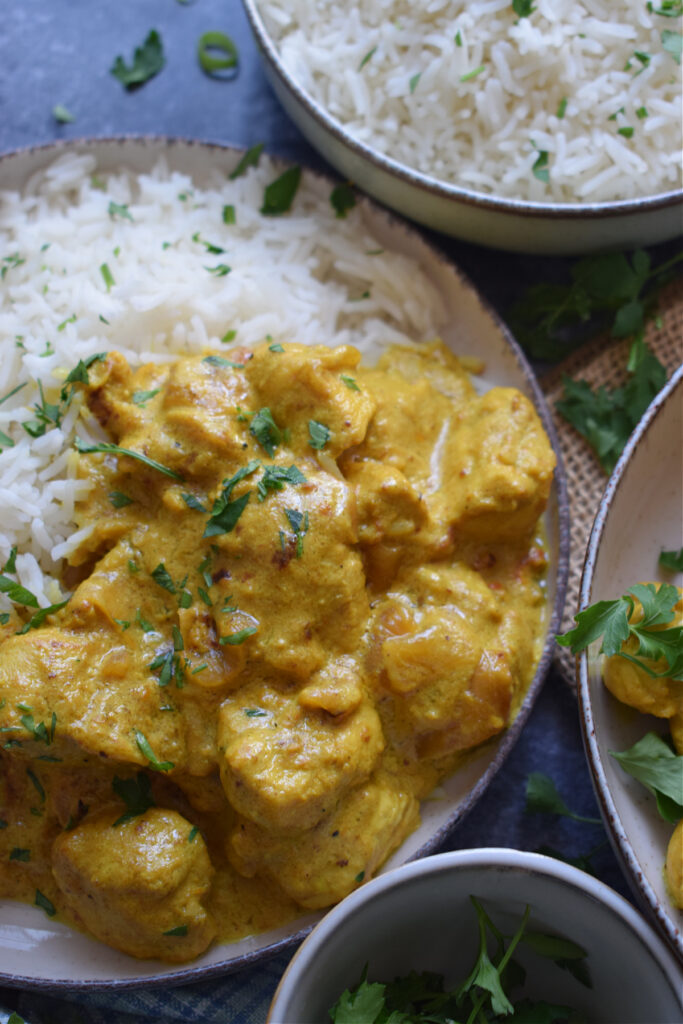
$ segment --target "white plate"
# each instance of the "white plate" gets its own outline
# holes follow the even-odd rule
[[[485,383],[518,387],[534,401],[558,457],[558,468],[545,521],[550,552],[548,583],[548,637],[538,669],[520,713],[508,732],[444,784],[442,798],[424,804],[421,826],[386,863],[384,870],[436,850],[447,834],[482,795],[516,741],[542,683],[552,655],[552,636],[559,626],[566,582],[568,555],[568,513],[565,478],[555,432],[538,385],[522,353],[505,328],[467,279],[409,228],[366,200],[361,204],[368,227],[385,247],[393,248],[418,259],[445,296],[450,320],[442,336],[457,352],[482,358],[486,364]],[[302,938],[321,914],[310,914],[289,925],[233,944],[213,946],[203,957],[180,969],[160,962],[135,960],[48,919],[38,908],[0,900],[0,983],[24,987],[113,987],[190,981],[236,969]],[[93,153],[102,172],[124,167],[137,172],[148,171],[162,155],[172,169],[191,175],[200,187],[210,170],[232,171],[242,153],[231,148],[178,140],[126,139],[82,141],[22,151],[0,158],[0,189],[21,188],[29,176],[69,149]]]
[[[600,504],[587,551],[580,597],[581,610],[596,601],[618,598],[635,582],[658,581],[681,583],[681,576],[662,572],[657,566],[660,550],[676,550],[683,545],[683,366],[680,367],[647,411],[620,458]],[[672,906],[666,894],[663,877],[666,849],[673,827],[660,819],[653,796],[637,781],[625,773],[608,752],[628,749],[649,730],[666,734],[666,721],[644,715],[620,703],[603,686],[596,643],[579,661],[579,691],[585,744],[602,812],[612,841],[637,898],[683,959],[683,913]]]

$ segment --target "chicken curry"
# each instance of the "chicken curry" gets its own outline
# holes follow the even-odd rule
[[[182,962],[197,956],[216,938],[225,942],[276,926],[308,908],[327,908],[365,881],[419,823],[419,802],[470,750],[500,733],[513,718],[536,667],[544,634],[546,553],[538,530],[553,476],[555,457],[531,402],[517,390],[499,386],[478,397],[464,365],[439,342],[418,348],[392,347],[372,369],[361,365],[358,350],[266,342],[257,347],[132,368],[118,352],[93,360],[82,377],[83,413],[97,419],[110,441],[78,445],[79,473],[91,481],[89,495],[76,509],[77,542],[63,573],[70,600],[37,623],[17,604],[0,630],[0,895],[32,902],[129,955]]]

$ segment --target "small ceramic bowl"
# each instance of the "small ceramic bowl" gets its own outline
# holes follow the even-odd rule
[[[263,60],[266,74],[282,106],[314,148],[320,152],[339,173],[385,205],[427,227],[470,242],[516,252],[559,255],[569,255],[598,250],[647,246],[677,237],[683,226],[683,189],[630,200],[599,203],[542,203],[502,198],[462,188],[418,172],[356,139],[345,127],[307,93],[284,66],[276,44],[268,32],[258,8],[258,0],[242,0]]]
[[[271,1005],[266,1024],[317,1024],[329,1020],[328,1011],[346,988],[356,986],[367,963],[369,981],[388,982],[413,970],[443,973],[447,988],[464,980],[475,963],[479,947],[478,926],[470,895],[480,898],[491,917],[507,936],[515,933],[527,905],[532,907],[527,928],[568,938],[585,949],[593,988],[586,988],[566,970],[519,947],[519,960],[527,970],[526,993],[532,998],[570,1006],[592,1022],[659,1024],[680,1021],[682,1012],[680,970],[667,947],[627,901],[597,879],[562,862],[541,855],[505,849],[481,849],[441,854],[404,866],[374,880],[345,899],[322,920],[299,949],[283,977]]]
[[[683,481],[681,445],[683,434],[683,365],[653,401],[626,446],[607,485],[597,513],[587,549],[580,592],[581,610],[598,601],[618,598],[637,582],[658,581],[683,585],[683,574],[674,575],[661,569],[657,562],[661,550],[677,550],[683,546]],[[683,912],[671,906],[663,876],[667,847],[673,828],[658,815],[654,796],[620,767],[609,752],[628,749],[649,731],[667,734],[667,721],[642,714],[616,700],[604,687],[598,641],[580,655],[578,687],[584,742],[601,811],[615,850],[641,904],[683,960]]]

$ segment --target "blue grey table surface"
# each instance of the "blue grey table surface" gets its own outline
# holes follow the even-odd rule
[[[328,168],[284,113],[266,81],[240,0],[120,0],[115,4],[78,0],[1,0],[0,13],[0,153],[61,139],[146,134],[193,138],[246,147],[262,141],[272,153],[324,170]],[[443,849],[502,846],[528,850],[550,847],[569,857],[579,857],[598,847],[591,860],[596,876],[631,900],[629,888],[600,825],[581,824],[556,816],[525,813],[525,784],[529,773],[540,770],[551,777],[571,808],[584,816],[599,816],[582,744],[577,703],[567,684],[552,669],[530,718],[505,765],[477,805],[451,835]],[[216,980],[181,989],[82,996],[72,991],[59,998],[0,988],[0,1024],[14,1011],[31,1024],[75,1022],[129,1024],[146,1021],[229,1022],[233,1024],[261,1024],[279,977],[292,954],[292,950],[269,961]],[[502,316],[531,282],[566,273],[566,261],[506,254],[432,235],[432,241],[465,271]],[[167,60],[162,72],[138,90],[127,93],[109,72],[116,55],[123,54],[127,62],[152,27],[159,31]],[[202,32],[219,29],[233,37],[239,52],[239,71],[233,78],[221,80],[204,75],[197,62],[196,43]],[[74,115],[73,123],[59,125],[51,112],[60,103]]]

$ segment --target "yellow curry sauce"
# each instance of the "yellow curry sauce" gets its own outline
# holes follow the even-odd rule
[[[361,367],[358,350],[266,343],[256,348],[132,369],[117,352],[89,366],[86,402],[117,449],[77,457],[94,486],[77,509],[76,528],[86,530],[65,571],[64,583],[73,593],[66,606],[36,628],[19,634],[25,620],[17,609],[0,634],[0,894],[38,904],[131,955],[181,961],[197,956],[214,939],[233,940],[338,901],[371,874],[419,823],[419,803],[470,749],[506,728],[535,670],[543,636],[545,551],[537,529],[553,478],[554,455],[531,403],[515,389],[495,388],[478,398],[462,363],[437,342],[419,349],[391,348],[373,368]]]

